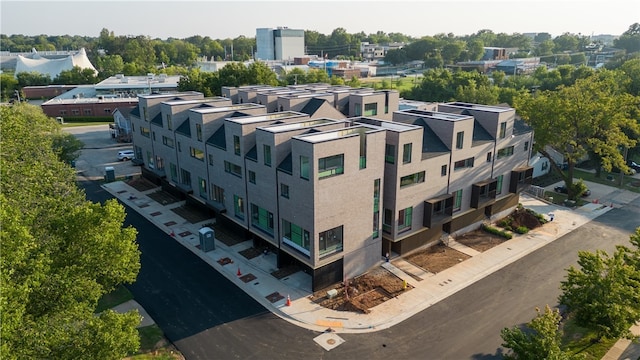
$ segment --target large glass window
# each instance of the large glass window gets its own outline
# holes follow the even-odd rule
[[[284,243],[292,247],[308,256],[310,255],[310,233],[306,230],[297,225],[286,220],[282,218],[282,229],[283,239]]]
[[[413,208],[412,207],[408,207],[399,211],[398,216],[398,230],[399,232],[408,230],[411,228],[412,222],[412,212]]]
[[[385,151],[385,162],[392,164],[395,164],[395,146],[390,144],[386,144]]]
[[[201,161],[204,161],[204,152],[201,150],[196,148],[190,147],[190,156]]]
[[[474,158],[467,158],[469,159],[460,160],[455,162],[454,165],[454,170],[456,170],[464,168],[469,168],[474,166]]]
[[[419,183],[423,183],[425,180],[425,170],[420,172],[409,175],[401,177],[400,186],[401,188],[415,184]]]
[[[506,133],[507,123],[505,122],[501,122],[500,125],[499,136],[501,139],[506,137]]]
[[[404,144],[403,149],[403,164],[406,164],[411,162],[411,160],[412,144],[410,143],[408,144]]]
[[[377,103],[369,103],[364,105],[364,116],[376,116],[377,114]]]
[[[205,198],[206,198],[207,195],[206,180],[202,178],[198,177],[199,191],[199,193],[200,197]]]
[[[274,226],[273,221],[273,214],[265,209],[262,208],[252,203],[251,205],[252,226],[256,227],[268,233],[269,234],[273,235]]]
[[[233,137],[234,155],[241,155],[240,139],[239,136],[235,135]]]
[[[341,252],[343,249],[343,227],[342,225],[335,228],[325,231],[319,233],[319,254],[321,257],[337,252]]]
[[[497,177],[497,181],[496,194],[500,194],[502,193],[503,181],[503,176],[505,175],[501,175]]]
[[[354,103],[354,116],[360,116],[362,115],[362,111],[361,104],[359,103]]]
[[[514,151],[514,146],[510,146],[499,150],[497,152],[497,157],[498,159],[509,156],[513,155]]]
[[[202,141],[202,126],[203,125],[195,123],[196,129],[197,140],[199,141]]]
[[[271,147],[268,145],[263,145],[264,164],[267,166],[271,166],[272,162],[271,155]]]
[[[310,171],[309,166],[309,158],[305,156],[300,156],[300,177],[308,180]]]
[[[224,203],[224,189],[216,185],[213,185],[211,192],[211,198],[212,200],[220,203]]]
[[[150,132],[149,128],[144,127],[140,126],[140,132],[142,136],[149,138],[150,136]]]
[[[182,184],[191,186],[191,176],[190,172],[184,169],[181,169],[181,174]]]
[[[240,177],[242,177],[242,169],[240,166],[227,161],[224,162],[225,172],[226,172],[234,175]]]
[[[463,148],[464,138],[464,132],[458,132],[456,136],[456,149],[461,149]]]
[[[385,207],[384,211],[383,226],[383,231],[386,233],[391,233],[392,226],[393,220],[393,213],[391,209],[386,209]]]
[[[380,213],[379,209],[380,197],[380,179],[374,179],[374,192],[373,196],[374,200],[373,213],[373,238],[379,238],[379,221]]]
[[[234,215],[239,218],[244,219],[244,202],[243,198],[236,195],[234,195]]]
[[[327,177],[343,174],[344,172],[344,155],[342,154],[332,156],[323,158],[318,160],[318,178],[321,179]]]
[[[178,175],[177,168],[176,164],[172,163],[170,163],[170,172],[171,180],[175,182],[179,181],[178,180]]]
[[[174,140],[171,138],[164,136],[163,135],[162,140],[164,145],[170,147],[170,148],[174,148]]]
[[[168,130],[172,130],[172,118],[171,114],[167,114],[166,116],[167,124],[167,128]]]
[[[461,209],[462,201],[462,196],[463,190],[461,189],[454,193],[454,205],[453,209],[454,211],[458,211]]]

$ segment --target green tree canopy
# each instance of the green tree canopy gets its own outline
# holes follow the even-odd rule
[[[139,342],[136,326],[141,319],[137,313],[116,314],[110,310],[98,315],[94,314],[98,299],[119,284],[134,282],[140,267],[138,248],[135,242],[136,230],[130,227],[123,228],[125,213],[123,207],[113,200],[104,205],[87,202],[83,192],[76,187],[74,170],[59,160],[55,150],[53,136],[59,128],[54,120],[45,116],[39,107],[22,104],[0,107],[0,143],[2,150],[0,165],[0,243],[3,253],[0,259],[0,310],[2,317],[0,359],[48,358],[53,359],[112,359],[121,358],[137,350]]]
[[[578,268],[574,267],[569,268],[566,278],[561,284],[562,293],[559,298],[560,303],[567,305],[573,315],[577,324],[596,331],[599,340],[604,337],[611,339],[622,337],[632,337],[629,328],[640,319],[640,266],[638,268],[640,228],[631,237],[632,244],[636,247],[633,251],[625,247],[618,247],[612,256],[603,251],[590,252],[584,251],[579,252]]]
[[[561,349],[561,333],[559,329],[559,325],[561,318],[558,310],[553,310],[546,306],[544,312],[536,308],[537,316],[527,324],[525,330],[517,327],[511,328],[504,328],[501,332],[501,336],[504,342],[502,346],[512,351],[503,357],[509,360],[564,360],[581,359],[581,357],[573,356]]]

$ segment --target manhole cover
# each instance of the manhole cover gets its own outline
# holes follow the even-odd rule
[[[337,342],[336,341],[335,339],[328,339],[326,340],[327,344],[332,345],[333,345]]]

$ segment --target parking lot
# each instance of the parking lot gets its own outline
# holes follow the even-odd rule
[[[85,144],[78,159],[76,159],[75,165],[78,175],[93,180],[103,179],[105,174],[105,167],[113,167],[115,172],[115,177],[118,178],[125,176],[130,176],[139,175],[141,171],[139,166],[134,166],[131,161],[118,161],[118,152],[122,150],[129,150],[133,149],[132,145],[127,143],[119,143],[112,137],[108,125],[95,125],[93,126],[82,126],[65,128],[64,131],[74,135]]]

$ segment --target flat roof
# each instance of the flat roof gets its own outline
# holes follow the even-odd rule
[[[276,121],[280,119],[293,118],[302,116],[304,117],[308,117],[308,115],[302,113],[290,111],[283,111],[285,112],[272,113],[261,115],[252,115],[244,116],[229,118],[225,118],[225,120],[242,124],[246,124],[259,122],[270,121]]]
[[[513,111],[514,109],[510,107],[493,106],[487,105],[467,103],[457,102],[447,103],[441,104],[447,106],[453,106],[461,108],[471,109],[483,111],[500,112]]]
[[[363,134],[380,131],[384,131],[378,127],[372,126],[368,126],[364,124],[359,124],[354,126],[342,129],[332,130],[317,133],[309,134],[305,134],[296,136],[294,137],[304,141],[315,143],[338,139],[350,137],[355,136],[359,136]]]
[[[198,108],[188,109],[191,111],[204,114],[209,113],[225,112],[232,111],[240,111],[244,109],[249,109],[259,107],[265,107],[262,105],[251,103],[244,103],[246,104],[241,104],[226,106],[217,107],[203,108]]]
[[[324,118],[325,119],[318,119],[296,122],[289,123],[283,124],[277,124],[265,126],[258,129],[260,129],[274,133],[279,133],[291,131],[306,128],[310,128],[315,126],[328,124],[332,123],[336,124],[337,123],[346,122],[343,120],[336,120]]]
[[[176,100],[170,100],[162,102],[162,104],[172,105],[177,105],[196,104],[200,103],[219,102],[223,101],[227,102],[231,100],[230,99],[222,97],[213,97],[209,98],[198,99]]]
[[[422,117],[430,118],[440,120],[452,121],[465,120],[473,119],[473,116],[469,115],[464,115],[442,112],[437,112],[424,110],[414,109],[409,109],[405,110],[398,111],[398,113],[406,113],[416,115]]]

